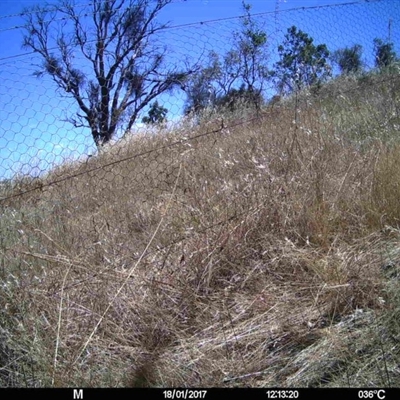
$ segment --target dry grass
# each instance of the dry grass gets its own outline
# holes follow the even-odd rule
[[[187,125],[159,135],[140,135],[113,147],[83,163],[65,164],[38,181],[20,180],[2,191],[4,197],[34,188],[39,188],[1,202],[0,281],[3,289],[0,295],[0,383],[4,386],[93,386],[210,387],[399,386],[399,244],[400,147],[393,144],[400,102],[391,85],[398,85],[398,76],[386,83],[359,87],[366,99],[374,99],[374,114],[368,101],[358,102],[357,83],[338,83],[316,97],[303,97],[267,108],[249,123],[242,114],[224,116],[224,128],[220,117],[196,127]],[[357,127],[373,126],[375,131],[354,137]],[[392,118],[385,112],[390,102]],[[379,137],[379,125],[386,138]],[[350,107],[363,107],[358,113]]]

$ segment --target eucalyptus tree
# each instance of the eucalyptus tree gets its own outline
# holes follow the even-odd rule
[[[190,75],[190,71],[167,66],[167,49],[160,39],[160,34],[168,25],[158,22],[159,13],[173,0],[93,0],[84,4],[75,4],[73,0],[61,0],[54,5],[36,6],[24,12],[25,20],[23,46],[39,55],[41,61],[36,72],[37,77],[48,75],[64,95],[73,99],[78,107],[78,111],[67,119],[76,127],[89,127],[95,143],[98,147],[111,140],[119,127],[125,132],[130,131],[142,110],[160,94],[180,87],[185,79]]]
[[[268,60],[268,46],[267,35],[260,24],[251,13],[251,5],[241,2],[244,14],[239,20],[239,27],[232,32],[232,38],[230,47],[224,54],[219,54],[214,50],[209,52],[208,57],[203,68],[190,78],[186,91],[187,97],[185,109],[186,113],[192,111],[196,113],[208,107],[222,107],[226,106],[231,109],[241,106],[243,102],[258,107],[263,103],[263,92],[269,76],[269,72],[266,65]]]
[[[312,37],[295,26],[291,26],[287,31],[284,38],[283,44],[278,46],[279,61],[275,63],[274,69],[271,75],[275,83],[280,94],[289,94],[310,87],[321,84],[331,76],[331,68],[328,62],[329,50],[325,44],[315,45]]]
[[[349,47],[348,46],[337,50],[332,54],[332,59],[338,66],[340,70],[341,74],[356,74],[360,73],[363,69],[362,55],[363,51],[362,46],[358,44],[354,44],[353,46]]]

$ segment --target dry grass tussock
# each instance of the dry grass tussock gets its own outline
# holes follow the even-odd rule
[[[8,386],[152,386],[221,387],[244,386],[260,387],[347,386],[399,386],[399,281],[398,276],[399,244],[400,146],[387,144],[376,135],[364,147],[352,136],[342,134],[345,115],[352,116],[348,124],[367,126],[368,113],[351,114],[347,103],[342,107],[325,97],[321,101],[289,103],[268,108],[248,123],[240,115],[225,117],[222,129],[221,117],[198,126],[184,127],[157,135],[141,135],[113,147],[86,162],[61,166],[36,182],[16,182],[7,195],[38,187],[42,188],[1,202],[0,278],[2,287],[0,297],[0,384]]]

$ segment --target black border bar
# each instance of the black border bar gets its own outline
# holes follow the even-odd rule
[[[1,388],[0,393],[0,399],[14,399],[18,396],[23,396],[24,399],[37,398],[41,399],[64,400],[87,400],[98,399],[106,395],[110,399],[114,396],[118,396],[118,400],[146,399],[147,398],[167,400],[198,400],[202,399],[211,400],[217,399],[220,400],[226,397],[237,396],[245,400],[258,399],[262,399],[266,400],[273,399],[325,399],[330,398],[343,400],[348,399],[383,400],[400,399],[400,388],[299,388],[297,389],[267,388],[162,388],[156,389],[152,388],[148,389],[126,388],[53,388]]]

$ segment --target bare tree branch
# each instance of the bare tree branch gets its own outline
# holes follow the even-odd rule
[[[75,100],[80,110],[70,121],[74,126],[86,126],[90,128],[93,139],[98,146],[110,140],[116,132],[117,126],[122,126],[125,132],[131,129],[140,113],[154,98],[175,87],[180,87],[190,72],[166,68],[166,49],[161,50],[157,40],[159,32],[168,25],[156,22],[157,16],[172,0],[93,0],[83,9],[78,9],[72,0],[61,0],[50,12],[39,6],[34,7],[31,13],[27,13],[23,46],[32,50],[41,56],[42,64],[36,73],[38,77],[48,74],[53,80],[59,89]],[[175,79],[178,75],[181,80]]]

